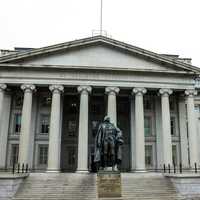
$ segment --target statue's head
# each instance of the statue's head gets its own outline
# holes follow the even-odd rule
[[[105,116],[104,118],[104,122],[110,122],[110,117],[109,116]]]

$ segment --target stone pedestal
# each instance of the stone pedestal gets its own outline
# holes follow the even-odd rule
[[[98,198],[120,198],[121,196],[121,177],[120,172],[105,171],[101,171],[97,173],[97,184]]]

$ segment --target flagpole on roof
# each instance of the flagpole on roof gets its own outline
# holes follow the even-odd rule
[[[101,7],[100,20],[100,35],[102,35],[103,29],[102,31],[102,27],[103,25],[102,26],[103,22],[103,18],[102,20],[103,14],[103,0],[101,0]]]

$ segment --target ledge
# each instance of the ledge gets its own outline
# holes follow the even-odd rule
[[[200,174],[199,173],[195,174],[196,173],[190,173],[176,174],[171,174],[167,173],[162,175],[169,178],[200,178]]]
[[[16,173],[14,174],[10,173],[6,172],[8,173],[4,172],[0,172],[0,180],[3,179],[23,179],[29,176],[29,173],[22,173],[24,174],[20,173],[18,174]]]

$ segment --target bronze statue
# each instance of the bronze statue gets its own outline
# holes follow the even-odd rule
[[[112,170],[119,170],[120,168],[122,157],[122,146],[124,142],[123,139],[121,130],[115,126],[115,125],[110,122],[110,119],[107,115],[104,119],[103,123],[99,125],[97,134],[95,140],[95,152],[94,163],[95,161],[97,167],[97,171],[100,169],[105,169],[108,167],[112,167]]]

